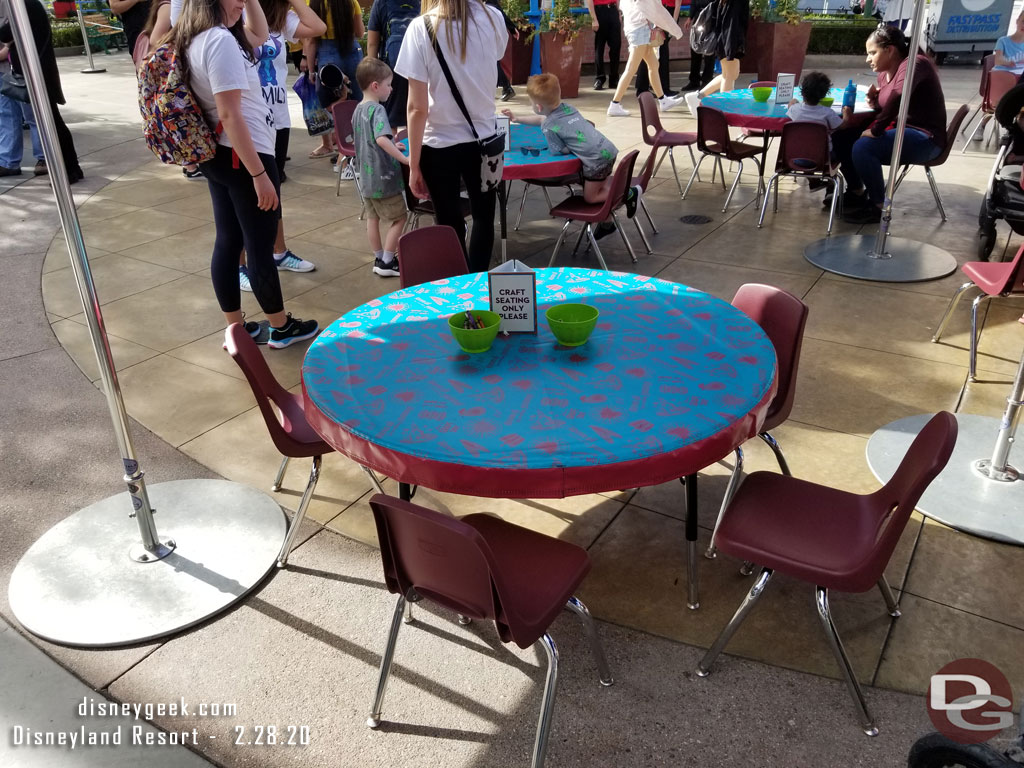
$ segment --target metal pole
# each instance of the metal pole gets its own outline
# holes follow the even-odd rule
[[[1020,478],[1019,472],[1008,464],[1008,457],[1014,441],[1014,436],[1020,417],[1021,407],[1024,403],[1024,354],[1022,356],[1011,392],[1007,399],[1007,407],[1002,418],[999,431],[991,460],[979,460],[975,466],[979,472],[991,479],[1006,482],[1013,482]]]
[[[895,136],[894,144],[881,219],[875,246],[870,256],[874,258],[892,258],[885,250],[891,219],[893,197],[895,193],[896,183],[900,168],[899,161],[903,144],[906,124],[921,33],[924,26],[924,10],[925,0],[916,0],[907,65]]]
[[[142,471],[135,456],[126,412],[121,394],[84,243],[57,135],[51,104],[42,75],[42,69],[24,2],[8,2],[19,58],[35,110],[40,135],[64,233],[84,310],[125,472],[123,479],[127,486],[133,511],[130,516],[136,517],[142,540],[141,548],[132,548],[131,557],[141,562],[151,562],[166,556],[173,550],[174,543],[161,544],[158,537]]]
[[[88,60],[88,68],[80,71],[83,73],[101,73],[107,71],[103,68],[95,68],[93,60],[86,26],[81,9],[80,2],[76,2],[76,12],[80,27],[85,50]]]

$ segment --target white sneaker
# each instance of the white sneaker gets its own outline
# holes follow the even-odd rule
[[[243,291],[252,293],[253,291],[247,269],[245,265],[239,265],[239,279],[240,289]]]
[[[302,273],[314,271],[316,268],[313,263],[298,257],[289,250],[286,250],[284,255],[279,259],[275,258],[275,263],[278,270],[282,270]]]
[[[355,180],[355,172],[350,161],[341,172],[341,180]]]
[[[631,115],[630,111],[626,110],[620,103],[612,101],[609,105],[607,112],[607,116],[629,116]]]
[[[675,97],[663,96],[659,101],[660,111],[666,112],[678,106],[681,102],[680,98]]]
[[[696,118],[697,112],[697,107],[699,106],[700,98],[699,91],[693,91],[685,94],[684,98],[685,102],[691,114]]]

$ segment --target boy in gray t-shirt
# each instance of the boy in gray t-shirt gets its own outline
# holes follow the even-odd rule
[[[584,181],[583,196],[587,203],[601,203],[607,199],[610,186],[610,178],[618,150],[610,140],[602,134],[573,107],[561,101],[559,81],[553,74],[542,74],[528,78],[527,93],[533,105],[534,115],[519,116],[506,109],[501,111],[514,122],[540,126],[548,142],[552,154],[574,154],[582,161]],[[627,213],[631,217],[636,208],[637,191],[632,187],[626,197]],[[600,234],[606,234],[614,229],[604,228]]]
[[[400,276],[396,255],[398,240],[404,228],[406,217],[402,164],[408,164],[408,160],[393,142],[392,131],[384,104],[391,92],[392,73],[388,65],[378,59],[365,58],[356,68],[356,79],[364,96],[353,112],[352,122],[356,167],[359,171],[357,184],[366,207],[367,235],[374,253],[373,273],[386,277]],[[380,228],[381,218],[391,222],[382,243]]]

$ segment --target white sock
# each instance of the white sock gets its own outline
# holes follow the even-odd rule
[[[384,249],[382,259],[385,264],[389,264],[395,260],[396,256],[395,252],[386,250]]]
[[[382,260],[384,252],[383,250],[375,250],[374,252],[374,256],[375,260]]]
[[[279,261],[284,258],[287,252],[287,251],[279,253],[274,252],[274,258]]]

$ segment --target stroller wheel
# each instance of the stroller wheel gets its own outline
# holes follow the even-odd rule
[[[977,255],[979,260],[984,261],[989,261],[991,254],[996,242],[997,234],[994,226],[990,228],[980,228],[977,235]]]

